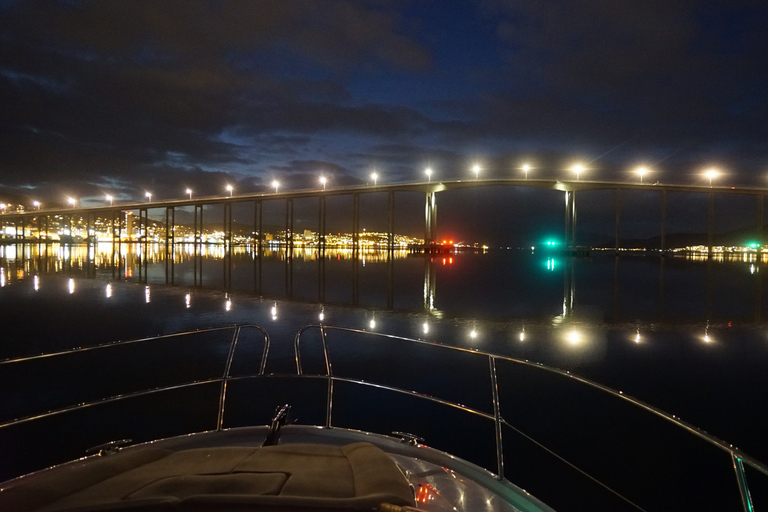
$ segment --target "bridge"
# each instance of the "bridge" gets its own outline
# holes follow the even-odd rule
[[[264,244],[262,202],[279,200],[285,201],[285,221],[286,243],[292,245],[294,221],[293,200],[317,197],[318,203],[318,238],[321,246],[325,245],[326,227],[326,198],[333,196],[351,195],[353,199],[352,218],[353,246],[358,246],[360,226],[360,198],[361,194],[386,193],[388,198],[387,215],[388,246],[394,247],[395,194],[399,192],[415,192],[425,194],[424,220],[425,244],[436,242],[437,212],[437,195],[443,191],[482,187],[529,187],[559,191],[564,194],[564,231],[565,248],[575,249],[577,222],[577,194],[582,191],[615,190],[615,247],[620,248],[622,192],[631,190],[654,191],[660,193],[660,250],[666,250],[667,216],[667,193],[672,192],[708,194],[707,235],[709,253],[712,254],[714,218],[714,195],[732,194],[754,196],[756,200],[756,235],[762,243],[764,197],[768,189],[753,187],[702,186],[660,183],[639,183],[587,180],[506,178],[495,179],[446,180],[393,184],[352,186],[264,193],[213,196],[156,201],[119,203],[99,206],[44,209],[24,212],[6,213],[0,216],[0,232],[7,234],[10,226],[11,239],[21,241],[38,233],[37,241],[46,242],[50,217],[55,216],[66,219],[71,234],[72,217],[85,219],[89,235],[93,233],[93,222],[98,217],[110,218],[113,243],[120,241],[125,226],[124,212],[139,211],[139,233],[145,233],[148,225],[148,209],[165,209],[165,243],[174,243],[175,212],[177,208],[192,208],[194,212],[194,242],[202,242],[203,207],[207,205],[223,205],[224,241],[232,241],[232,205],[252,201],[254,205],[253,232],[258,234],[257,244]]]

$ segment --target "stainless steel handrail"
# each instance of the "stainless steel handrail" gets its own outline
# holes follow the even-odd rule
[[[181,337],[194,334],[212,332],[233,329],[233,326],[220,327],[174,333],[130,340],[122,340],[82,347],[76,347],[60,351],[0,360],[0,365],[15,363],[38,359],[54,357],[68,354],[92,351],[116,346],[120,346],[177,337]],[[259,326],[253,325],[242,325],[242,327],[252,327],[257,328],[263,331]]]
[[[498,384],[495,361],[505,361],[534,368],[572,379],[625,401],[670,422],[723,451],[731,456],[744,510],[746,512],[752,511],[753,507],[744,469],[744,463],[768,477],[768,466],[741,451],[736,447],[673,415],[622,392],[583,377],[573,374],[569,371],[533,362],[466,348],[450,346],[424,340],[418,340],[394,335],[378,333],[358,329],[327,326],[307,326],[297,333],[294,344],[298,376],[303,374],[300,353],[300,336],[310,329],[321,329],[323,333],[323,343],[324,357],[328,359],[326,336],[327,331],[332,330],[408,342],[458,352],[487,356],[489,360],[489,367],[492,389],[494,414],[471,411],[494,420],[497,451],[498,476],[503,478],[503,456],[501,430],[501,425],[504,424],[518,431],[515,427],[501,417],[499,409]],[[599,481],[528,436],[521,432],[526,437],[634,506],[639,507]],[[418,393],[412,391],[413,395],[467,410],[464,406]],[[405,390],[384,385],[375,386],[400,392]],[[354,380],[325,375],[332,380]],[[360,381],[362,385],[375,385],[371,383]]]
[[[42,358],[58,356],[94,350],[105,349],[144,342],[149,342],[188,335],[220,331],[233,330],[233,335],[230,343],[224,370],[220,377],[202,380],[194,380],[172,385],[158,387],[106,397],[19,418],[0,423],[0,429],[44,418],[108,403],[184,388],[201,385],[217,383],[221,383],[216,429],[222,429],[226,397],[226,385],[229,380],[233,380],[230,374],[231,367],[238,339],[243,328],[255,328],[264,336],[264,345],[257,375],[264,375],[270,344],[269,334],[259,326],[250,324],[198,330],[141,339],[112,342],[88,347],[80,347],[48,354],[11,359],[0,362],[0,364],[18,363]]]

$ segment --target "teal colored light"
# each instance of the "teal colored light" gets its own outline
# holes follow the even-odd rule
[[[761,244],[757,242],[749,242],[747,246],[754,249],[760,247]]]

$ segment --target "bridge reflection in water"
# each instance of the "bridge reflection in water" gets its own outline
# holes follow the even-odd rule
[[[597,254],[591,258],[564,257],[520,251],[495,251],[481,255],[451,254],[439,255],[411,254],[407,250],[332,248],[287,248],[283,245],[218,244],[106,243],[70,245],[21,243],[0,246],[0,286],[46,274],[59,274],[153,285],[168,285],[248,295],[272,299],[345,306],[378,308],[462,317],[553,318],[557,322],[582,318],[586,309],[599,309],[602,318],[612,321],[632,321],[642,318],[653,321],[705,320],[762,322],[762,274],[768,269],[768,254],[718,254],[713,257],[697,255],[677,256]],[[497,310],[477,310],[497,302]],[[534,304],[521,310],[519,303]]]

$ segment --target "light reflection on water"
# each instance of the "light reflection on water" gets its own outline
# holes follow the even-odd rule
[[[292,252],[266,247],[261,254],[249,246],[197,246],[179,243],[168,253],[162,244],[98,244],[95,248],[27,245],[0,245],[0,319],[8,334],[0,349],[0,358],[32,354],[71,347],[234,323],[256,323],[271,333],[276,360],[291,361],[293,335],[302,326],[320,323],[381,332],[484,350],[570,369],[678,414],[766,460],[768,449],[755,442],[763,428],[756,404],[768,400],[768,344],[762,281],[767,263],[761,257],[723,256],[706,261],[675,256],[594,254],[591,258],[568,258],[526,251],[497,251],[486,254],[410,255],[404,251],[370,250],[356,255],[350,250],[327,249],[324,254],[304,248]]]

